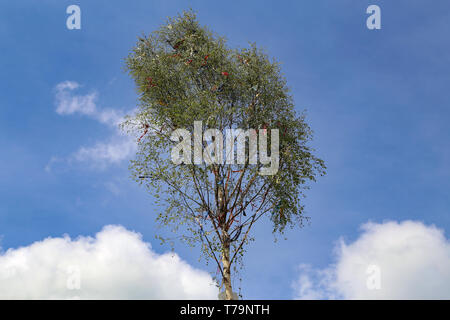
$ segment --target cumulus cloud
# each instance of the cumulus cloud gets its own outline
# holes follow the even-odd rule
[[[103,124],[110,126],[114,130],[108,142],[98,142],[92,146],[83,146],[67,159],[71,162],[74,161],[88,163],[97,168],[104,168],[112,164],[117,164],[131,157],[136,150],[136,144],[132,136],[126,136],[119,130],[118,125],[123,122],[124,116],[123,112],[118,111],[114,109],[100,108],[97,105],[98,92],[94,91],[86,94],[77,94],[74,92],[82,86],[78,83],[73,81],[65,81],[56,85],[55,90],[55,98],[56,112],[60,115],[64,116],[78,114],[86,116]],[[49,172],[54,161],[50,161],[45,170]]]
[[[69,236],[58,238],[48,238],[25,247],[9,250],[0,254],[0,299],[192,299],[216,299],[218,293],[210,274],[192,267],[175,254],[158,254],[152,251],[150,244],[143,242],[141,235],[119,226],[105,226],[95,237],[80,237],[72,240]]]
[[[324,269],[315,269],[307,265],[300,265],[299,270],[299,277],[293,286],[295,291],[295,298],[302,299],[450,299],[450,244],[443,231],[433,226],[427,226],[420,222],[410,221],[403,222],[369,223],[362,226],[360,237],[348,245],[342,238],[336,248],[336,263]]]

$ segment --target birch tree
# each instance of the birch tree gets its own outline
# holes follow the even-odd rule
[[[325,173],[324,161],[315,156],[310,144],[312,133],[303,113],[297,114],[285,80],[281,73],[279,64],[253,43],[246,48],[229,48],[225,39],[199,24],[195,14],[190,11],[169,19],[157,31],[139,37],[126,60],[126,68],[136,85],[139,101],[137,111],[129,116],[122,125],[126,131],[136,135],[138,150],[130,165],[133,178],[154,196],[161,209],[156,218],[159,223],[174,232],[174,237],[160,237],[164,241],[176,239],[193,246],[198,245],[204,258],[216,265],[219,273],[218,284],[225,288],[226,299],[233,299],[232,272],[237,272],[247,245],[252,238],[251,231],[256,222],[265,220],[273,225],[273,234],[283,234],[286,227],[303,226],[305,220],[303,200],[304,192],[317,177]],[[271,164],[262,163],[264,142],[268,150],[266,158],[278,153],[276,169],[268,173],[263,171]],[[212,147],[228,141],[228,146],[223,151]],[[237,133],[232,139],[233,152],[231,152],[229,132]],[[279,142],[276,150],[271,149],[277,136]],[[181,161],[173,161],[174,154],[181,157]]]

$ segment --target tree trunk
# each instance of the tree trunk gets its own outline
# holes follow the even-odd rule
[[[226,300],[231,300],[233,299],[232,288],[231,280],[230,259],[230,242],[226,240],[223,250],[222,258],[223,270],[223,281],[225,288],[225,296]]]

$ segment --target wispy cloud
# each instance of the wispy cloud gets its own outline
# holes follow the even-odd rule
[[[97,93],[95,92],[85,95],[72,95],[71,92],[81,86],[76,82],[68,81],[60,83],[56,86],[56,94],[55,98],[56,106],[56,112],[61,115],[70,115],[76,113],[87,115],[93,115],[97,112],[97,108],[95,102],[97,98]]]
[[[95,90],[85,94],[76,94],[76,90],[82,87],[79,83],[72,81],[65,81],[56,85],[55,90],[55,99],[56,113],[62,116],[66,116],[76,114],[84,115],[100,123],[108,126],[113,130],[110,138],[106,141],[100,141],[91,146],[82,146],[71,155],[66,158],[68,162],[76,162],[85,163],[95,168],[105,168],[110,165],[118,164],[127,159],[129,159],[136,150],[136,144],[133,137],[125,135],[120,131],[118,125],[124,120],[124,112],[109,108],[99,108],[97,104],[98,94]],[[59,157],[53,156],[46,167],[46,171],[50,171],[52,166]]]
[[[95,166],[104,167],[113,164],[118,164],[127,159],[135,152],[136,148],[134,141],[130,138],[125,136],[116,136],[112,137],[109,142],[99,142],[93,146],[86,147],[82,147],[72,155],[72,159],[81,162],[86,162],[91,163]]]
[[[115,126],[123,121],[123,113],[113,109],[99,109],[96,102],[98,98],[98,93],[94,91],[84,95],[77,95],[72,92],[81,87],[79,83],[72,81],[66,81],[56,85],[55,89],[56,93],[55,96],[56,112],[61,115],[71,115],[77,113],[88,116],[104,124]]]

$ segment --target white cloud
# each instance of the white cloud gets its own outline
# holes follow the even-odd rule
[[[52,156],[48,162],[44,169],[46,172],[50,172],[52,171],[52,167],[57,163],[63,161],[63,160],[58,157]]]
[[[112,164],[118,164],[132,156],[135,152],[137,147],[133,137],[124,136],[117,126],[123,121],[124,117],[123,112],[112,109],[104,108],[100,109],[96,102],[98,95],[96,91],[83,95],[73,93],[82,86],[79,83],[72,81],[64,81],[55,86],[55,98],[56,112],[61,115],[72,115],[76,113],[87,116],[103,124],[110,126],[114,131],[108,142],[98,142],[92,146],[81,146],[73,155],[69,157],[69,161],[75,161],[89,163],[94,167],[99,168],[104,168]],[[51,171],[52,164],[56,161],[51,160],[46,167],[46,171]]]
[[[57,107],[56,112],[61,115],[69,115],[77,112],[86,115],[93,115],[96,111],[96,106],[95,101],[97,97],[97,93],[95,92],[82,96],[77,95],[73,95],[69,92],[80,87],[78,83],[70,81],[64,81],[66,82],[59,83],[56,87],[56,94],[55,98]]]
[[[427,226],[420,222],[404,221],[405,222],[368,223],[362,226],[362,233],[354,242],[347,244],[341,239],[339,244],[336,248],[336,263],[327,268],[318,270],[302,264],[299,269],[300,275],[294,285],[295,297],[301,299],[450,299],[450,244],[443,231],[433,226]]]
[[[76,95],[71,92],[81,87],[79,83],[72,81],[66,81],[58,84],[55,88],[56,92],[55,96],[56,112],[61,115],[71,115],[75,113],[78,113],[89,116],[94,119],[104,124],[107,124],[115,126],[123,121],[123,114],[113,109],[98,109],[96,102],[99,93],[95,91],[85,95]]]
[[[0,299],[69,299],[73,298],[90,299],[216,299],[218,292],[209,274],[192,267],[174,253],[158,254],[151,250],[150,244],[143,242],[140,234],[127,230],[120,226],[107,226],[94,237],[80,237],[72,240],[67,236],[60,238],[48,238],[25,247],[9,250],[0,254]]]
[[[121,189],[120,188],[116,183],[112,181],[108,181],[103,184],[105,188],[111,192],[113,194],[117,196],[118,195],[121,193]]]
[[[115,136],[108,142],[98,142],[96,145],[88,147],[82,147],[73,155],[73,159],[80,162],[88,162],[97,167],[104,167],[110,164],[117,164],[130,157],[134,154],[136,147],[133,139],[129,137],[123,137]]]

